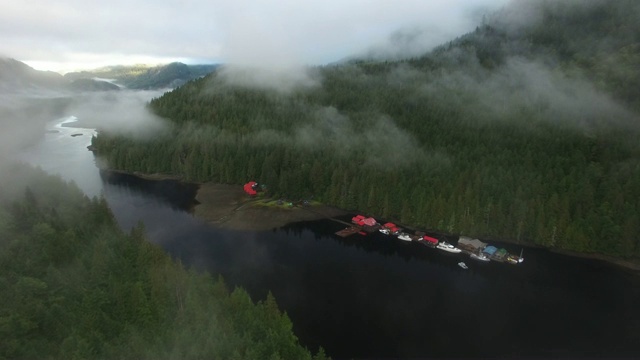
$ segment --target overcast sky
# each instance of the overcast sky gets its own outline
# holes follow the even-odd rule
[[[55,0],[21,0],[17,1],[2,1],[0,5],[0,56],[16,58],[38,69],[64,72],[72,70],[93,68],[110,64],[157,63],[180,61],[191,63],[241,63],[250,65],[283,63],[310,64],[325,64],[374,49],[394,55],[402,51],[423,51],[475,28],[484,13],[492,12],[504,5],[508,0],[232,0]],[[412,40],[411,44],[396,48],[390,38]]]

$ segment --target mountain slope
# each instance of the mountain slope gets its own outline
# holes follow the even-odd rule
[[[39,91],[43,90],[64,91],[68,90],[77,91],[94,91],[119,90],[119,87],[110,83],[93,79],[83,79],[75,81],[71,81],[56,72],[35,70],[26,64],[11,58],[0,58],[0,91],[7,92],[17,92],[33,90]]]
[[[150,89],[173,88],[181,85],[190,80],[198,78],[210,73],[216,69],[217,65],[186,65],[178,62],[152,67],[142,65],[138,66],[117,66],[89,71],[67,73],[63,76],[54,72],[36,70],[17,60],[8,58],[0,58],[0,90],[5,91],[44,90],[100,91],[119,90],[120,87],[108,81],[104,81],[99,79],[111,79],[128,88],[135,89]]]
[[[418,58],[385,62],[362,59],[343,64],[312,69],[304,84],[289,92],[265,89],[264,84],[237,83],[230,69],[223,68],[205,78],[193,81],[150,102],[154,112],[173,121],[173,129],[145,143],[101,132],[92,145],[115,167],[124,170],[176,174],[190,180],[241,184],[252,178],[268,185],[271,192],[294,199],[311,197],[330,204],[421,227],[436,230],[630,258],[640,258],[640,144],[639,101],[632,86],[624,86],[624,79],[638,77],[636,38],[640,15],[636,1],[516,2],[488,19],[478,29]]]
[[[71,79],[102,78],[106,78],[113,79],[127,88],[136,89],[144,89],[171,88],[179,86],[190,80],[198,78],[214,71],[217,65],[187,65],[177,62],[151,67],[143,65],[131,66],[117,66],[98,69],[92,71],[74,72],[65,74],[65,78]]]
[[[5,89],[14,88],[28,89],[41,88],[49,89],[62,87],[67,83],[63,76],[57,73],[49,71],[38,71],[19,61],[9,58],[0,58],[0,87]]]

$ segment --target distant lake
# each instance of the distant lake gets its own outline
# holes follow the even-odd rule
[[[301,343],[314,351],[321,344],[332,358],[385,357],[494,357],[498,356],[640,357],[640,276],[598,261],[571,257],[531,248],[524,248],[525,262],[516,266],[503,263],[479,263],[462,254],[450,254],[376,233],[365,237],[357,235],[344,239],[333,234],[345,226],[329,220],[293,224],[266,232],[245,232],[216,229],[193,217],[187,210],[192,204],[196,187],[169,181],[159,183],[124,175],[101,175],[95,165],[93,154],[87,150],[93,130],[59,127],[61,119],[51,123],[50,130],[58,130],[44,135],[42,142],[24,152],[19,158],[74,181],[90,196],[104,194],[120,225],[126,230],[143,221],[149,238],[185,264],[223,276],[228,284],[245,287],[256,301],[264,299],[269,289],[291,319]],[[492,243],[517,253],[521,248],[508,244]],[[456,263],[463,260],[470,267],[462,270]]]

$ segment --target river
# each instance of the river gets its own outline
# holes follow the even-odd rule
[[[97,169],[93,154],[86,149],[95,130],[64,127],[60,123],[74,120],[67,118],[53,121],[41,142],[23,152],[19,158],[76,183],[88,196],[104,195],[120,225],[127,230],[139,222],[144,222],[149,239],[186,264],[224,277],[228,284],[245,287],[255,300],[264,299],[269,289],[291,319],[301,343],[314,351],[321,344],[333,358],[390,357],[556,357],[639,357],[640,350],[640,276],[599,261],[571,257],[533,248],[524,248],[525,262],[516,266],[498,263],[478,263],[462,255],[455,255],[378,234],[341,239],[332,234],[345,226],[328,220],[296,224],[264,232],[245,232],[216,229],[195,218],[188,211],[197,187],[169,181],[155,182],[124,175],[104,175]],[[466,271],[456,265],[462,259],[470,266]],[[506,248],[518,252],[519,248],[505,243]]]

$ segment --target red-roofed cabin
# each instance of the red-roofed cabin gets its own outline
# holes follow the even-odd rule
[[[361,225],[363,225],[359,223],[361,222],[366,218],[362,215],[357,215],[352,218],[352,222],[357,224]]]
[[[255,196],[257,193],[255,189],[256,188],[258,184],[254,181],[249,181],[251,182],[246,183],[243,188],[246,193],[251,196]]]
[[[374,218],[370,217],[362,220],[363,224],[369,226],[374,226],[378,223],[377,222]]]
[[[389,222],[388,222],[384,224],[383,227],[389,230],[391,234],[393,234],[400,231],[400,229],[396,224]]]

